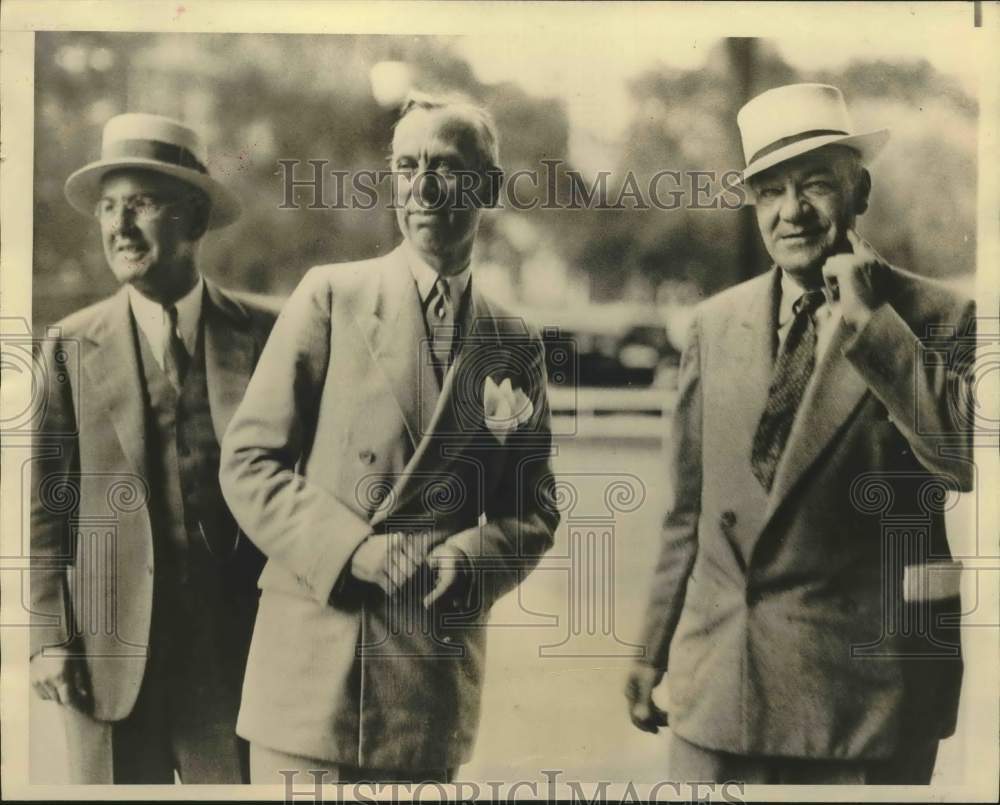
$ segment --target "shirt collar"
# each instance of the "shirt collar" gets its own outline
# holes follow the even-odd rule
[[[166,314],[162,305],[139,292],[135,287],[130,284],[127,287],[132,311],[138,325],[158,356],[162,356],[164,346],[162,342],[163,320]],[[183,297],[174,304],[178,315],[178,330],[182,341],[189,354],[193,356],[196,346],[199,320],[202,306],[204,279],[199,275],[198,280],[193,288]]]
[[[425,305],[439,276],[438,272],[423,260],[409,242],[404,240],[410,271],[416,283],[421,302]],[[456,311],[470,281],[472,271],[471,262],[458,274],[446,277],[453,306]]]
[[[783,269],[781,269],[781,280],[780,284],[781,296],[777,321],[779,329],[791,321],[794,316],[793,305],[807,291],[796,279]],[[820,309],[826,308],[826,301],[819,308]]]

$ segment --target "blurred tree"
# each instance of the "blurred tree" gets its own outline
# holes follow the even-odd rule
[[[35,50],[34,310],[36,324],[48,323],[113,291],[115,283],[105,264],[95,223],[69,208],[61,192],[66,176],[99,154],[101,129],[108,117],[128,110],[177,115],[201,127],[208,138],[212,171],[239,193],[246,211],[241,221],[204,239],[203,264],[207,273],[230,286],[261,292],[288,294],[311,264],[362,258],[389,251],[399,241],[386,180],[371,209],[309,209],[310,191],[299,189],[297,209],[282,209],[283,179],[278,159],[298,160],[296,179],[310,178],[309,160],[326,160],[324,202],[334,202],[333,169],[353,175],[386,167],[396,110],[375,102],[372,68],[390,61],[406,65],[406,80],[423,91],[461,91],[494,111],[501,134],[501,161],[509,177],[523,170],[538,172],[539,183],[518,182],[517,199],[535,209],[500,209],[485,217],[478,250],[493,272],[507,271],[505,286],[516,296],[522,287],[553,288],[551,299],[525,301],[559,305],[570,288],[588,288],[593,301],[613,301],[627,294],[649,301],[658,288],[687,285],[704,297],[767,267],[751,209],[720,209],[719,185],[691,172],[736,170],[744,164],[734,115],[749,95],[795,80],[819,80],[842,87],[860,126],[893,128],[893,138],[874,168],[873,204],[859,226],[887,259],[918,272],[939,276],[968,274],[975,266],[977,103],[927,62],[856,62],[839,71],[800,73],[784,62],[771,41],[742,39],[719,40],[701,70],[678,70],[659,64],[636,76],[629,87],[634,106],[602,199],[611,203],[628,190],[621,209],[557,209],[570,201],[574,181],[592,184],[596,176],[572,176],[569,121],[563,99],[535,97],[514,83],[481,84],[449,36],[336,36],[39,32]],[[665,170],[680,172],[679,181],[661,175],[655,191],[672,209],[645,208],[653,178]],[[527,281],[522,271],[541,272],[552,281]]]
[[[231,186],[243,201],[244,215],[236,224],[205,237],[202,252],[204,270],[225,284],[258,292],[288,294],[311,264],[364,258],[389,251],[398,241],[388,178],[378,186],[379,200],[369,209],[311,209],[312,191],[307,187],[296,192],[297,209],[283,209],[283,176],[278,159],[297,160],[295,179],[311,179],[309,160],[325,160],[323,203],[329,206],[337,200],[332,170],[355,174],[386,169],[396,109],[380,107],[373,97],[372,66],[394,60],[408,64],[413,85],[426,91],[462,92],[492,109],[501,132],[501,160],[508,171],[537,166],[542,158],[565,158],[569,126],[561,104],[531,97],[514,85],[482,86],[446,37],[232,35],[228,34],[84,34],[40,33],[36,41],[36,110],[35,321],[50,322],[113,291],[115,282],[105,266],[95,224],[73,211],[63,199],[62,186],[67,175],[99,154],[101,129],[108,118],[123,111],[146,111],[179,117],[197,126],[208,140],[212,173]],[[538,228],[528,213],[502,209],[488,218],[481,237],[482,251],[514,256],[507,268],[516,277],[523,254],[505,242],[507,230],[494,220],[503,216],[525,217],[528,228]]]
[[[872,129],[887,125],[894,132],[889,146],[871,168],[875,187],[870,208],[858,225],[888,260],[922,274],[943,277],[971,273],[975,267],[977,105],[955,82],[937,73],[924,59],[913,63],[854,62],[841,72],[801,73],[785,63],[771,41],[729,38],[716,45],[702,70],[683,71],[661,65],[639,74],[630,85],[635,109],[609,192],[611,199],[630,171],[644,189],[659,170],[680,171],[680,184],[667,177],[658,185],[662,201],[671,202],[671,192],[679,192],[676,210],[590,211],[578,217],[567,251],[575,255],[580,268],[592,275],[595,299],[611,299],[630,277],[645,277],[651,290],[678,279],[693,282],[705,296],[766,269],[769,261],[758,234],[752,207],[698,209],[709,197],[695,191],[696,172],[738,169],[744,164],[735,114],[747,99],[769,88],[797,81],[818,81],[837,85],[844,91],[857,125]],[[711,185],[712,195],[721,190],[717,183]]]

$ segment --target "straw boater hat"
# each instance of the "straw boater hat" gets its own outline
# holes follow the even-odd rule
[[[751,177],[775,165],[827,145],[849,146],[859,152],[864,163],[871,163],[889,139],[888,128],[856,135],[842,92],[833,86],[811,83],[801,83],[771,89],[755,97],[742,107],[737,115],[746,165],[741,177],[744,183]]]
[[[241,208],[237,196],[209,175],[207,167],[207,150],[194,130],[180,122],[163,116],[140,113],[126,113],[111,118],[104,126],[100,159],[74,172],[67,180],[64,188],[67,199],[74,208],[87,215],[92,214],[100,192],[100,184],[104,175],[114,169],[129,168],[153,170],[179,179],[202,190],[211,201],[209,228],[219,228],[234,222],[240,216]]]

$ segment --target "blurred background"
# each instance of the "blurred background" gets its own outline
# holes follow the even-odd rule
[[[950,279],[968,277],[974,269],[977,105],[974,81],[947,50],[918,56],[873,50],[872,43],[811,48],[799,41],[734,38],[690,42],[684,49],[637,38],[634,53],[613,45],[604,54],[587,45],[549,37],[527,38],[514,48],[486,37],[89,33],[38,33],[36,40],[34,319],[37,327],[107,295],[116,283],[105,265],[95,223],[71,210],[62,194],[65,177],[99,154],[101,130],[108,117],[126,111],[156,112],[181,118],[200,129],[209,142],[212,172],[238,192],[246,208],[241,221],[204,239],[202,270],[227,287],[286,296],[311,265],[376,256],[392,249],[399,239],[386,191],[373,210],[309,209],[311,190],[298,190],[298,209],[281,209],[284,176],[277,160],[299,160],[295,178],[310,177],[309,159],[328,160],[327,170],[357,171],[384,168],[397,106],[409,89],[461,92],[484,104],[495,114],[501,135],[501,162],[509,176],[519,170],[542,171],[542,188],[518,181],[518,199],[544,199],[545,159],[561,162],[553,177],[557,200],[568,200],[570,169],[590,185],[605,171],[608,203],[618,200],[630,171],[644,192],[658,170],[723,172],[743,167],[735,113],[747,99],[770,87],[801,80],[830,82],[844,89],[858,129],[891,126],[894,139],[875,166],[873,204],[859,227],[888,260],[919,273]],[[767,267],[751,209],[685,209],[693,196],[687,180],[680,210],[638,209],[626,197],[623,209],[503,209],[487,215],[477,244],[476,281],[529,317],[574,337],[576,387],[671,386],[691,304]],[[659,186],[662,199],[679,187],[666,180]]]
[[[568,169],[591,181],[608,171],[607,194],[614,201],[629,170],[643,187],[658,170],[725,172],[744,165],[734,115],[747,99],[775,85],[805,80],[833,83],[844,90],[858,130],[891,127],[894,137],[873,170],[874,198],[858,228],[889,261],[916,272],[972,287],[976,248],[977,65],[952,48],[900,51],[872,39],[819,46],[814,41],[731,38],[674,43],[638,36],[633,43],[569,41],[542,33],[511,42],[484,37],[37,33],[35,70],[34,325],[39,328],[111,293],[116,284],[103,259],[96,223],[73,211],[63,197],[62,184],[72,171],[98,156],[102,125],[117,112],[144,111],[177,116],[208,137],[212,172],[239,193],[246,211],[239,223],[206,237],[201,255],[204,273],[230,288],[283,298],[313,264],[370,257],[390,251],[400,239],[391,210],[310,210],[306,193],[299,209],[282,209],[281,159],[301,160],[300,178],[309,159],[328,160],[328,169],[351,171],[385,168],[396,107],[408,89],[459,91],[488,106],[498,121],[504,170],[543,170],[542,160],[560,160],[556,194],[565,199]],[[663,774],[665,740],[638,733],[629,723],[621,692],[657,551],[658,528],[667,496],[660,451],[687,322],[693,304],[768,267],[751,209],[619,210],[498,210],[486,215],[475,255],[476,281],[571,348],[551,357],[558,474],[579,488],[579,509],[566,515],[546,565],[496,607],[477,757],[462,773],[468,779],[536,779],[540,768],[558,768],[578,779],[658,780]],[[959,734],[942,751],[939,780],[962,781],[977,737],[968,714],[985,705],[974,686],[965,688]],[[58,765],[60,735],[50,713],[49,727],[32,731],[33,764]],[[958,514],[956,555],[975,538],[973,503]],[[617,510],[598,506],[620,482],[634,491]],[[598,574],[581,594],[582,567]],[[518,197],[531,199],[530,186],[521,183]],[[978,663],[969,655],[967,680]]]

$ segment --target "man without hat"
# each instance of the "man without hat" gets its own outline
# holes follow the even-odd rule
[[[544,358],[540,337],[484,295],[475,278],[473,248],[484,207],[494,204],[499,190],[498,135],[490,115],[468,102],[418,95],[406,102],[394,132],[391,165],[397,181],[396,215],[404,242],[387,255],[366,261],[319,266],[308,272],[287,303],[223,443],[222,488],[240,523],[268,556],[237,729],[251,742],[252,782],[313,783],[312,772],[327,781],[448,781],[471,754],[479,721],[489,612],[496,598],[514,588],[551,545],[559,515],[555,503]]]
[[[941,500],[973,486],[968,388],[974,305],[943,286],[887,264],[856,230],[856,219],[866,211],[872,182],[867,166],[887,140],[887,130],[854,135],[843,96],[834,86],[799,84],[772,89],[750,101],[738,114],[747,164],[743,177],[773,269],[700,305],[682,365],[668,458],[672,492],[645,622],[646,657],[632,670],[626,690],[634,725],[651,733],[670,723],[670,777],[763,784],[879,783],[927,784],[933,772],[939,741],[954,731],[962,667],[958,635],[958,567],[949,554]],[[652,691],[666,673],[668,692],[665,712],[653,702]]]
[[[104,128],[101,159],[76,171],[66,182],[65,194],[74,208],[97,219],[107,263],[122,286],[116,294],[57,323],[57,336],[41,342],[47,381],[42,424],[34,446],[31,523],[31,680],[36,693],[61,705],[67,732],[71,782],[110,783],[192,783],[248,782],[248,747],[234,734],[238,701],[257,601],[256,582],[264,558],[239,530],[222,497],[218,482],[219,444],[273,323],[274,313],[223,290],[200,273],[197,254],[204,233],[235,221],[241,209],[234,195],[208,173],[206,152],[196,132],[182,123],[156,115],[130,113],[112,118]],[[78,347],[79,361],[62,361]]]

